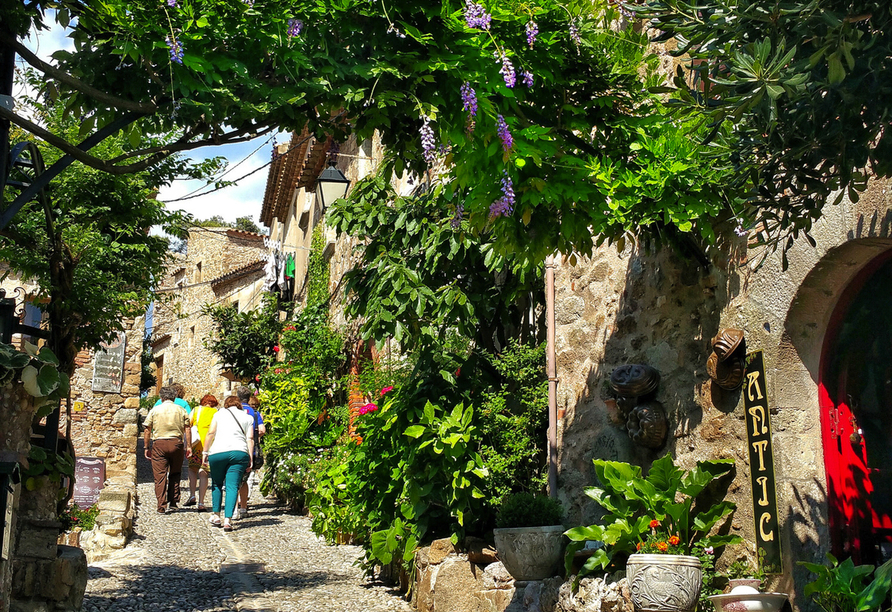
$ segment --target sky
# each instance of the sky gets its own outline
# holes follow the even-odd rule
[[[158,198],[172,210],[184,210],[199,219],[205,219],[218,215],[231,222],[239,217],[248,216],[258,225],[267,176],[267,170],[259,169],[271,160],[273,141],[270,133],[251,141],[230,145],[200,148],[186,153],[188,157],[198,160],[221,156],[228,160],[229,167],[224,179],[234,181],[244,176],[237,184],[211,193],[213,186],[203,188],[204,181],[175,181],[171,186],[161,189]],[[50,55],[57,50],[74,48],[60,26],[48,18],[47,22],[52,28],[26,40],[26,45],[45,61],[51,61]],[[173,201],[191,194],[199,196],[181,201]],[[24,65],[23,59],[18,58],[19,65]]]

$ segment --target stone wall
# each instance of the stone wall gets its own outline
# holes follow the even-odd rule
[[[164,299],[155,303],[153,319],[153,353],[165,385],[171,380],[186,386],[186,399],[200,399],[205,393],[213,393],[220,399],[232,389],[232,383],[221,374],[222,370],[215,355],[205,347],[205,340],[213,334],[212,320],[201,313],[203,305],[237,303],[242,313],[256,308],[261,303],[263,278],[262,265],[268,254],[261,235],[224,228],[195,228],[190,229],[187,254],[175,264],[161,286]]]
[[[656,252],[628,246],[621,254],[606,246],[576,265],[560,259],[556,274],[556,328],[559,428],[559,493],[568,508],[568,526],[591,522],[597,515],[596,505],[584,495],[583,488],[595,483],[592,458],[628,461],[644,466],[668,451],[687,469],[703,458],[731,458],[737,462],[729,497],[739,504],[731,528],[749,543],[729,555],[753,554],[755,529],[741,391],[723,391],[711,383],[705,368],[712,337],[723,327],[744,330],[748,351],[763,350],[771,416],[784,575],[777,579],[772,589],[794,593],[794,605],[806,609],[801,590],[809,577],[796,561],[821,562],[828,549],[826,486],[818,398],[821,352],[829,317],[848,284],[871,260],[891,248],[887,188],[883,182],[874,181],[859,202],[827,207],[813,234],[819,245],[797,244],[789,254],[789,270],[783,270],[780,254],[748,249],[743,239],[733,239],[712,254],[708,270],[668,249]],[[648,363],[662,375],[657,397],[669,415],[669,436],[664,447],[654,451],[633,445],[611,400],[606,381],[614,368],[625,363]]]
[[[412,604],[420,612],[633,612],[633,606],[624,576],[597,578],[589,577],[581,580],[578,589],[572,589],[573,577],[566,579],[556,577],[540,581],[516,582],[498,559],[495,550],[480,540],[468,541],[468,551],[461,552],[455,549],[449,539],[440,539],[416,552],[416,577],[412,595]]]

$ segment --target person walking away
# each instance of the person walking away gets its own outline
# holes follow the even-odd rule
[[[177,395],[174,401],[177,405],[181,407],[186,411],[187,415],[190,414],[192,409],[189,403],[184,399],[185,391],[185,387],[179,383],[172,383],[171,387],[176,391]],[[163,400],[159,398],[153,407],[159,406]]]
[[[259,456],[261,452],[260,443],[260,439],[265,433],[265,426],[261,413],[251,405],[251,401],[257,401],[253,393],[248,387],[240,386],[236,392],[244,410],[254,419],[254,427],[253,431],[254,443],[254,451],[252,457],[252,462],[253,466],[258,467],[262,464],[262,460]],[[247,478],[245,478],[243,483],[239,486],[239,505],[235,517],[236,519],[245,518],[248,514],[248,499],[250,492]]]
[[[163,513],[176,508],[180,498],[180,481],[184,459],[191,456],[191,434],[188,417],[182,408],[174,403],[176,392],[171,386],[160,389],[161,404],[151,409],[146,417],[144,435],[145,457],[151,460],[157,504],[157,512]]]
[[[195,490],[198,481],[198,488],[197,511],[206,511],[204,502],[207,490],[209,473],[208,468],[203,462],[203,445],[212,420],[217,411],[218,401],[214,395],[207,394],[200,400],[200,405],[193,410],[189,417],[192,431],[192,455],[188,462],[189,475],[190,497],[185,506],[195,505],[196,501]]]
[[[229,395],[224,402],[224,407],[214,415],[205,439],[205,446],[202,456],[209,464],[212,483],[212,492],[213,514],[210,519],[211,524],[217,526],[222,525],[225,531],[232,531],[232,518],[236,504],[238,491],[243,475],[251,470],[254,442],[252,432],[254,421],[252,417],[244,411],[238,397]],[[226,489],[224,515],[222,524],[219,515],[223,499],[222,488],[225,482]]]

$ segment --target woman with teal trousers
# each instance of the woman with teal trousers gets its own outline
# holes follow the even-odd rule
[[[209,464],[212,486],[213,513],[209,520],[213,526],[222,526],[225,531],[233,531],[232,518],[236,504],[239,490],[243,476],[252,469],[254,419],[243,408],[238,396],[228,396],[224,403],[224,407],[215,414],[212,420],[206,437],[202,459]],[[224,517],[222,521],[219,516],[222,504],[224,483],[226,491]]]

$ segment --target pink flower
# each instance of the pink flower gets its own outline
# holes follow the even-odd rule
[[[259,382],[260,380],[260,375],[256,375],[255,377],[255,381]]]
[[[361,416],[371,412],[375,411],[379,408],[376,404],[372,403],[368,403],[360,408],[358,412]]]
[[[383,388],[380,390],[380,395],[383,396],[387,393],[393,390],[395,388],[392,386],[388,386]]]
[[[714,554],[714,548],[711,546],[707,547],[704,550],[705,553],[710,555]]]

